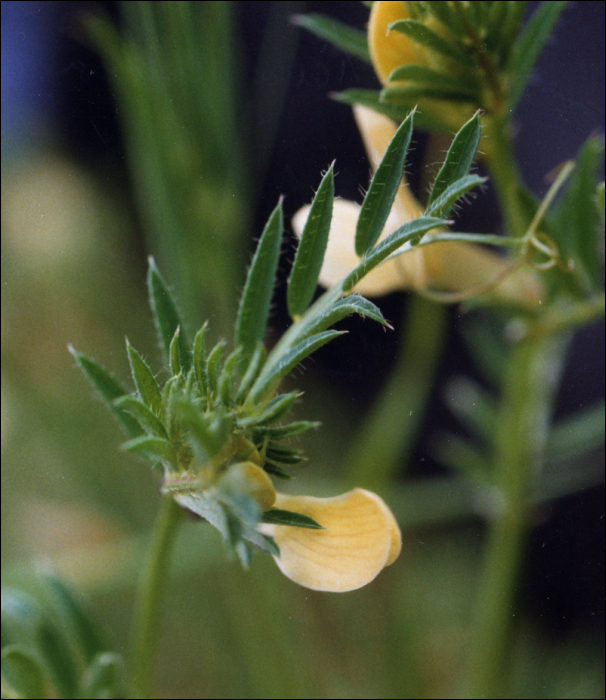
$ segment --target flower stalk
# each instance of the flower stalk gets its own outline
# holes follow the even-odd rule
[[[159,610],[168,572],[169,557],[178,527],[183,518],[184,512],[172,497],[164,497],[162,501],[152,537],[148,558],[143,570],[138,588],[133,619],[131,639],[131,669],[130,678],[131,688],[130,697],[137,699],[150,698],[154,651],[160,617]]]

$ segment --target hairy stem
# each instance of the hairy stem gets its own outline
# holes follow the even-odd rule
[[[562,367],[563,343],[550,337],[529,336],[512,351],[506,372],[503,397],[497,422],[494,465],[497,490],[488,536],[472,634],[464,697],[507,697],[503,673],[515,603],[516,584],[521,567],[531,507],[531,497],[535,476],[540,467],[551,416],[553,398]]]

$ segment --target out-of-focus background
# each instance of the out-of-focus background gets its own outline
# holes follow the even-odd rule
[[[359,200],[359,187],[367,185],[369,168],[349,107],[330,100],[329,93],[352,87],[377,87],[372,69],[295,27],[290,18],[301,12],[320,12],[362,28],[369,10],[357,2],[247,2],[151,3],[164,9],[146,12],[146,3],[2,2],[2,564],[4,580],[28,586],[35,566],[51,567],[83,593],[110,647],[123,652],[136,578],[158,502],[157,483],[145,464],[119,451],[120,431],[73,363],[67,343],[98,359],[125,383],[129,383],[124,334],[159,371],[162,364],[145,298],[146,256],[154,255],[193,329],[208,318],[214,337],[229,337],[245,272],[257,236],[281,193],[285,195],[286,220],[313,195],[323,170],[336,158],[337,195]],[[382,491],[404,526],[403,556],[369,587],[343,596],[305,591],[281,576],[271,559],[257,556],[248,572],[226,559],[216,531],[191,521],[179,541],[162,630],[157,676],[162,697],[449,697],[460,668],[479,564],[481,528],[470,494],[449,487],[433,446],[444,430],[462,431],[447,405],[455,378],[480,376],[460,332],[475,316],[450,309],[446,347],[420,436],[403,457],[400,477]],[[519,592],[513,674],[516,697],[603,697],[604,596],[603,490],[590,479],[560,488],[561,496],[538,509]],[[518,112],[518,156],[527,184],[540,197],[548,188],[547,174],[575,154],[589,134],[604,131],[604,3],[578,2],[567,7]],[[388,333],[366,321],[349,321],[349,334],[321,352],[289,383],[306,391],[297,417],[323,421],[321,430],[299,440],[309,456],[291,490],[335,493],[349,487],[345,455],[395,360],[408,299],[396,293],[379,301],[396,332]],[[604,324],[579,332],[572,344],[555,411],[562,418],[603,398]],[[495,197],[488,190],[462,213],[462,229],[487,232],[499,226]],[[286,242],[271,323],[271,341],[286,328],[285,282],[293,239]],[[408,170],[417,189],[426,136],[419,133]],[[593,474],[603,460],[603,449],[593,450],[577,468]],[[152,51],[166,51],[172,63],[163,72]],[[126,108],[123,94],[139,90]]]

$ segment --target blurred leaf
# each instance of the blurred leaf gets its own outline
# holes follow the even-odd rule
[[[329,42],[337,48],[362,60],[370,63],[370,58],[366,34],[359,30],[334,20],[329,17],[317,14],[308,14],[304,15],[295,15],[292,20],[294,24],[306,29],[321,38]]]
[[[102,650],[102,643],[93,623],[83,609],[82,605],[77,599],[74,593],[56,576],[50,573],[43,573],[41,577],[46,587],[50,591],[52,599],[51,601],[53,608],[65,626],[71,628],[76,646],[82,653],[87,662],[91,660],[93,656]]]
[[[599,234],[598,215],[595,204],[595,194],[600,164],[603,157],[603,141],[597,137],[591,137],[585,142],[578,156],[575,167],[566,192],[554,212],[555,233],[562,255],[572,260],[574,265],[573,274],[580,279],[585,291],[598,291],[601,287],[601,264],[599,252]]]
[[[157,437],[164,439],[168,438],[166,431],[163,424],[157,416],[144,404],[133,396],[129,395],[118,398],[115,402],[118,407],[126,411],[139,421],[146,431],[150,432]]]
[[[472,164],[479,144],[481,133],[480,117],[478,111],[467,123],[463,125],[455,137],[450,147],[443,165],[435,180],[428,204],[432,204],[454,183],[467,175]]]
[[[402,179],[405,161],[412,134],[414,113],[411,113],[398,128],[391,140],[375,172],[363,202],[356,227],[355,246],[356,253],[361,256],[374,246],[382,232],[392,207],[395,196]]]
[[[447,404],[452,413],[459,419],[467,430],[475,437],[481,440],[488,445],[492,444],[497,418],[497,414],[495,402],[482,387],[473,380],[463,377],[458,377],[450,382],[447,388],[446,397]]]
[[[426,215],[447,217],[455,203],[473,189],[486,182],[487,178],[480,177],[476,175],[467,175],[450,184],[430,205],[426,211]]]
[[[462,37],[467,34],[464,24],[459,16],[453,9],[450,3],[441,1],[432,1],[430,0],[425,3],[429,10],[441,23],[445,27],[452,33],[456,34]],[[505,4],[503,3],[493,3],[496,4]]]
[[[565,0],[554,0],[541,3],[531,17],[524,30],[515,43],[513,47],[510,65],[512,80],[508,98],[508,108],[514,111],[525,89],[535,64],[552,32],[562,12],[568,4]]]
[[[523,19],[526,13],[527,4],[526,0],[515,0],[505,3],[507,6],[507,11],[503,25],[501,37],[501,41],[499,45],[503,60],[507,62],[513,50],[517,36],[518,36]]]
[[[284,377],[307,357],[321,347],[337,337],[345,333],[341,331],[327,331],[317,334],[299,343],[287,353],[272,367],[271,372],[261,374],[255,383],[251,391],[251,400],[258,401],[273,391],[283,377]]]
[[[131,345],[127,338],[126,345],[134,383],[140,396],[143,401],[157,416],[161,416],[162,404],[161,392],[152,371],[139,354]]]
[[[415,64],[405,64],[394,69],[387,79],[389,83],[400,81],[411,81],[419,84],[418,86],[432,87],[437,89],[443,88],[474,95],[478,94],[479,86],[471,75],[465,78],[461,78],[450,73],[438,71],[427,66]]]
[[[403,19],[389,24],[389,32],[396,31],[409,37],[411,40],[427,47],[432,51],[453,60],[468,69],[475,67],[475,61],[467,51],[459,44],[444,38],[432,30],[422,22],[414,19]]]
[[[310,211],[297,250],[295,259],[289,279],[287,297],[289,314],[294,318],[303,314],[312,299],[315,291],[326,250],[331,222],[334,197],[334,162],[323,178],[311,206]]]
[[[490,486],[492,479],[488,462],[475,445],[469,441],[452,434],[448,434],[437,439],[433,446],[432,451],[437,460],[456,474],[482,486]]]
[[[175,302],[152,257],[150,257],[147,279],[151,308],[153,313],[160,343],[164,351],[167,362],[171,362],[171,344],[176,332],[180,328],[179,340],[178,340],[182,366],[186,372],[190,365],[189,348],[184,328],[179,316]]]
[[[125,693],[122,689],[124,672],[124,665],[121,657],[114,653],[105,652],[97,655],[86,670],[81,681],[81,697],[93,700],[105,700],[123,697]]]
[[[292,526],[310,529],[326,529],[311,517],[303,514],[285,510],[277,509],[271,509],[262,513],[262,522],[277,525]]]
[[[464,90],[454,87],[435,85],[428,85],[413,83],[404,85],[396,84],[390,85],[382,90],[380,94],[382,101],[406,105],[424,100],[436,100],[460,102],[466,102],[476,105],[479,100],[479,93],[471,89]]]
[[[298,464],[306,459],[304,455],[300,451],[287,448],[283,448],[272,445],[266,449],[266,457],[272,461],[284,464]]]
[[[35,655],[26,648],[16,645],[11,645],[3,648],[1,661],[2,675],[2,698],[20,698],[36,700],[49,697],[49,690],[44,670]]]
[[[236,335],[235,340],[236,346],[242,346],[242,366],[246,366],[256,347],[257,343],[264,340],[274,286],[282,238],[283,224],[282,202],[280,201],[270,216],[257,247],[251,266],[249,270],[240,303],[236,324]]]
[[[116,399],[128,395],[128,393],[108,372],[95,361],[83,354],[77,351],[71,345],[67,347],[86,376],[96,389],[130,436],[134,437],[138,436],[143,432],[137,421],[136,421],[121,407],[115,404]]]
[[[174,463],[175,459],[174,451],[172,446],[169,441],[159,437],[145,435],[134,439],[123,444],[122,447],[125,450],[130,451],[150,459],[168,460]]]
[[[350,105],[355,105],[357,104],[368,107],[379,113],[383,114],[397,122],[405,120],[410,113],[412,108],[395,105],[386,103],[381,100],[381,92],[376,90],[353,89],[349,89],[344,91],[336,93],[331,93],[331,97],[337,101]]]
[[[591,451],[600,448],[604,443],[605,406],[603,402],[598,405],[575,413],[571,417],[558,421],[553,427],[550,433],[546,450],[546,460],[553,462],[569,460],[581,457]]]

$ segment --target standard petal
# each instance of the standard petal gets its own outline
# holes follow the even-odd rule
[[[388,77],[395,68],[405,64],[418,62],[417,51],[413,42],[403,34],[394,31],[388,34],[388,25],[396,21],[409,18],[410,16],[405,2],[401,2],[380,0],[373,3],[369,19],[368,33],[369,51],[374,68],[381,82],[385,83]]]
[[[384,567],[394,562],[401,550],[401,534],[395,518],[383,500],[374,493],[358,488],[340,496],[329,498],[277,495],[276,507],[305,514],[319,522],[325,529],[313,530],[289,526],[261,525],[262,533],[273,536],[280,550],[280,556],[275,558],[278,566],[288,578],[310,589],[335,592],[344,592],[360,588],[373,580]]]
[[[355,253],[354,243],[356,226],[360,211],[360,206],[354,202],[336,199],[333,208],[333,215],[325,257],[319,278],[320,284],[329,288],[340,282],[361,260]],[[377,267],[357,284],[353,291],[370,296],[381,296],[404,288],[401,266],[396,260],[391,260]],[[294,233],[300,238],[310,210],[309,205],[299,210],[292,219]],[[383,236],[394,231],[401,224],[398,215],[392,211],[387,221]]]

